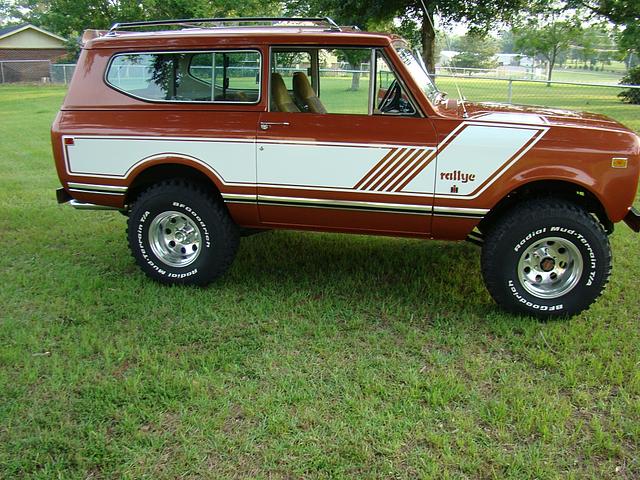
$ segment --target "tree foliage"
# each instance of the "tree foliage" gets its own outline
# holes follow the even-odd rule
[[[640,53],[640,1],[636,0],[567,0],[569,8],[576,8],[588,12],[597,17],[604,18],[613,23],[624,28],[620,34],[620,42],[622,47],[628,50],[633,50]]]
[[[488,2],[479,2],[475,0],[424,0],[424,7],[420,0],[296,0],[290,3],[292,11],[298,13],[327,15],[335,17],[340,23],[356,25],[366,28],[372,22],[389,22],[396,18],[418,22],[420,34],[420,41],[426,66],[432,73],[435,69],[435,60],[436,32],[434,26],[436,13],[444,23],[457,22],[466,22],[473,32],[485,32],[498,23],[512,18],[527,5],[525,0],[495,0]]]
[[[79,36],[86,28],[105,29],[119,21],[134,21],[181,18],[269,15],[280,13],[281,3],[275,0],[245,0],[241,1],[229,0],[19,0],[12,4],[4,6],[6,15],[41,27],[67,37]]]
[[[497,63],[495,56],[499,49],[498,42],[493,38],[489,36],[483,36],[476,34],[469,34],[459,38],[456,42],[454,49],[460,52],[452,58],[452,65],[458,68],[472,68],[489,69],[497,67]]]
[[[635,104],[640,104],[640,89],[628,89],[621,92],[617,95],[622,99],[623,102]],[[621,80],[620,83],[626,85],[640,85],[640,66],[630,69],[628,72]]]
[[[522,53],[534,57],[541,56],[547,63],[547,80],[551,80],[554,68],[561,53],[569,48],[571,42],[579,38],[581,32],[577,18],[560,19],[558,11],[552,11],[548,13],[532,16],[522,25],[515,29],[516,37],[515,47]]]

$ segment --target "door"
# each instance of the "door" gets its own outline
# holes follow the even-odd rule
[[[273,49],[271,56],[271,111],[261,113],[258,126],[257,155],[258,202],[261,223],[283,227],[396,234],[428,234],[430,230],[435,176],[436,135],[432,122],[420,113],[405,88],[380,51],[365,48],[347,49],[304,50]],[[404,192],[408,185],[414,183],[427,186],[421,191]]]

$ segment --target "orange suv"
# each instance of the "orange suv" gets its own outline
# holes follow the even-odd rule
[[[231,266],[242,231],[260,229],[296,229],[473,241],[482,245],[482,271],[488,291],[507,310],[546,317],[573,315],[589,307],[603,291],[612,269],[608,236],[621,220],[640,231],[640,215],[633,207],[640,170],[640,140],[634,132],[604,116],[560,110],[447,100],[402,38],[337,26],[331,19],[253,18],[249,19],[203,19],[116,24],[107,32],[86,31],[79,62],[64,103],[52,128],[53,153],[62,188],[57,191],[58,201],[82,209],[117,209],[128,215],[128,238],[134,258],[147,275],[164,283],[204,285],[219,277]]]

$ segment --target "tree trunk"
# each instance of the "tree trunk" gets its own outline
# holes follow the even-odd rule
[[[552,86],[549,82],[551,81],[552,77],[553,70],[555,66],[558,50],[557,52],[557,48],[554,48],[550,57],[549,60],[547,79],[548,83],[547,84],[548,87]]]
[[[436,33],[433,27],[433,13],[429,11],[423,13],[423,18],[422,22],[421,35],[423,53],[422,54],[425,65],[429,74],[435,74],[435,68],[436,60],[435,55],[436,37]]]
[[[361,73],[357,70],[359,70],[359,66],[356,66],[350,63],[350,67],[352,71],[353,70],[352,78],[352,82],[351,86],[350,91],[358,91],[360,88],[360,83]]]

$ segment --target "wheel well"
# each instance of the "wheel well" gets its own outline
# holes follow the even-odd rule
[[[584,208],[590,213],[596,216],[608,234],[612,233],[614,227],[611,221],[608,217],[602,204],[595,195],[586,189],[576,184],[570,182],[558,181],[548,181],[538,181],[526,184],[511,192],[498,203],[481,222],[478,227],[482,232],[490,229],[492,224],[505,212],[517,203],[531,199],[550,197],[559,198],[571,202]]]
[[[137,196],[149,186],[166,179],[179,178],[185,179],[198,184],[213,191],[219,197],[220,193],[214,182],[206,175],[196,168],[180,164],[161,164],[149,168],[137,175],[127,191],[126,200],[126,205],[131,205]]]

